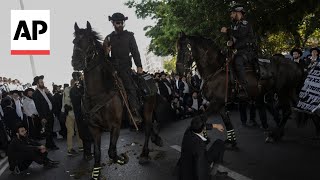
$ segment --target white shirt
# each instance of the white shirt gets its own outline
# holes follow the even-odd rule
[[[38,89],[43,96],[47,102],[50,110],[52,110],[52,104],[48,97],[47,96],[44,90],[43,88],[43,90],[39,88]]]
[[[184,94],[189,93],[189,88],[188,84],[184,81],[182,81],[184,84],[184,88],[183,92]]]
[[[199,137],[204,141],[207,141],[207,139],[200,134],[198,133],[193,133],[195,134]]]
[[[34,102],[33,99],[28,98],[30,97],[25,97],[24,101],[23,102],[24,111],[27,116],[30,117],[34,114],[34,115],[38,115],[38,113]]]
[[[192,97],[193,101],[192,108],[196,110],[198,110],[198,100],[193,98]]]
[[[21,118],[22,121],[23,119],[22,105],[20,99],[14,99],[14,100],[16,107],[16,111],[17,115]]]
[[[179,80],[176,80],[176,86],[178,90],[179,88]]]
[[[164,83],[168,90],[169,95],[173,94],[172,93],[171,89],[167,84],[165,81]]]
[[[17,90],[17,86],[18,88],[17,84],[11,84],[13,83],[9,84],[9,87],[10,91]]]
[[[0,116],[1,114],[0,119],[1,121],[1,115],[3,118],[4,114],[4,113],[1,105],[0,106]],[[1,104],[1,100],[0,99],[0,104]],[[1,95],[1,94],[0,93],[0,95]]]

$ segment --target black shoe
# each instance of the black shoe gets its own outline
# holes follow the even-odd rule
[[[53,168],[57,168],[58,167],[57,164],[53,164],[53,163],[48,162],[44,164],[44,168],[49,169]]]
[[[222,172],[218,170],[215,175],[216,176],[228,176],[228,172]]]
[[[68,156],[74,156],[80,154],[77,152],[73,149],[72,149],[67,152]]]
[[[49,163],[51,163],[57,165],[61,163],[58,161],[50,160],[49,158]]]

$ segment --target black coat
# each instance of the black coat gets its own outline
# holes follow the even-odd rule
[[[34,151],[39,151],[38,147],[42,145],[41,144],[28,138],[21,139],[15,138],[14,138],[9,145],[8,150],[8,159],[10,166],[14,168],[17,165],[23,163],[26,159],[30,159]]]
[[[4,122],[7,128],[9,128],[13,133],[15,130],[16,124],[19,122],[21,122],[21,118],[17,115],[16,111],[13,107],[9,106],[8,106],[3,109],[4,113]]]
[[[38,89],[36,89],[33,94],[33,99],[37,110],[39,115],[40,119],[47,119],[54,118],[51,116],[53,116],[52,112],[49,108],[49,106],[46,100]],[[46,94],[52,105],[53,107],[53,102],[52,95],[48,93],[46,93]]]
[[[179,180],[208,180],[210,179],[209,170],[209,164],[207,156],[206,143],[189,129],[187,129],[184,135],[181,150],[181,152],[179,174]]]
[[[165,82],[162,80],[161,79],[158,83],[160,94],[162,96],[166,98],[167,99],[168,99],[170,95],[169,96],[169,92],[166,85],[165,86]]]
[[[53,109],[53,113],[58,117],[59,117],[61,112],[62,106],[62,99],[63,97],[61,93],[55,93],[52,99],[53,101],[53,105],[52,103]]]

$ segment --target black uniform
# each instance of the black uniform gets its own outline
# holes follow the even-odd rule
[[[133,110],[138,110],[139,106],[137,96],[136,88],[131,75],[132,73],[131,66],[132,68],[132,62],[131,57],[133,57],[136,67],[142,67],[140,55],[133,32],[125,31],[119,33],[114,31],[106,37],[103,44],[104,48],[111,46],[111,57],[109,57],[111,62],[117,71],[119,76],[121,79],[128,95],[129,103]]]
[[[254,57],[255,59],[255,38],[253,30],[251,26],[248,21],[244,20],[240,20],[242,21],[237,21],[232,24],[231,29],[228,30],[229,35],[231,36],[234,43],[234,47],[237,51],[237,52],[234,58],[235,69],[241,85],[246,89],[247,83],[245,76],[245,71],[244,64],[250,62]]]

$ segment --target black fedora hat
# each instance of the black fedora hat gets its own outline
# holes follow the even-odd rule
[[[26,97],[29,91],[35,92],[33,91],[36,91],[32,88],[28,88],[24,90],[24,91],[23,93]]]
[[[38,76],[34,77],[33,83],[32,84],[33,86],[37,85],[37,84],[40,79],[44,79],[44,76],[42,75],[40,76]]]
[[[298,52],[300,55],[301,57],[303,55],[303,51],[302,53],[301,49],[297,48],[293,48],[290,52],[290,55],[293,56],[293,52]]]
[[[318,57],[320,55],[320,51],[319,48],[315,47],[311,48],[309,52],[310,52],[311,55],[312,51],[316,50],[318,53]]]
[[[111,16],[109,16],[109,21],[123,21],[128,20],[128,17],[125,17],[122,13],[116,12],[118,13],[115,13]]]

